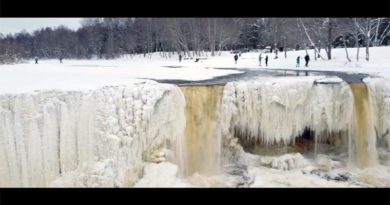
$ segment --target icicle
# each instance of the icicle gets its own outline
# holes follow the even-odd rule
[[[239,82],[235,82],[229,83],[225,86],[222,107],[223,121],[228,124],[222,126],[226,134],[230,128],[228,127],[235,127],[249,134],[249,137],[253,139],[262,138],[266,144],[283,143],[290,144],[296,136],[297,137],[308,127],[318,133],[322,133],[349,129],[350,119],[353,109],[350,105],[352,101],[352,96],[348,86],[344,83],[333,85],[319,84],[313,87],[313,82],[321,77],[313,77],[308,77],[262,78],[255,81]]]
[[[37,187],[48,186],[56,179],[55,185],[84,186],[131,186],[142,172],[143,161],[150,160],[150,154],[164,146],[165,141],[169,141],[172,145],[183,136],[185,123],[184,112],[185,100],[178,87],[171,85],[148,82],[126,86],[105,87],[97,90],[82,92],[43,91],[29,94],[11,95],[0,95],[0,187],[9,186],[32,186]]]

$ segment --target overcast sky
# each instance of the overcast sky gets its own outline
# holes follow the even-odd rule
[[[44,27],[57,27],[61,25],[63,25],[71,29],[76,30],[81,26],[80,23],[81,18],[0,18],[0,31],[3,35],[12,34],[22,31],[24,29],[28,32],[30,33],[37,29]]]

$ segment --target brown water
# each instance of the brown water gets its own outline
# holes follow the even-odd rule
[[[183,86],[181,89],[185,97],[186,103],[186,109],[185,113],[186,117],[186,122],[184,146],[185,151],[183,173],[186,177],[195,173],[210,175],[218,172],[219,166],[219,156],[221,148],[220,141],[220,133],[218,119],[219,115],[219,111],[223,89],[223,86]]]
[[[360,168],[364,168],[376,164],[377,160],[376,143],[376,136],[373,123],[372,109],[371,104],[369,91],[366,85],[362,83],[357,84],[350,84],[354,99],[355,126],[354,134],[354,138],[356,149],[356,157],[357,163]]]

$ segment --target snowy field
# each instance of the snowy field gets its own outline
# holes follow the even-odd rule
[[[164,59],[155,54],[151,59],[138,56],[131,58],[131,57],[114,60],[64,60],[64,64],[59,64],[59,60],[41,60],[38,65],[31,62],[26,64],[8,65],[0,65],[0,93],[16,93],[27,92],[35,90],[55,89],[64,90],[84,90],[93,89],[101,86],[120,85],[128,85],[134,82],[139,82],[149,78],[156,79],[173,79],[196,80],[202,80],[234,73],[239,73],[239,71],[227,70],[220,70],[204,68],[204,65],[200,63],[186,62],[179,64],[173,59]],[[179,65],[184,66],[181,68],[172,68],[164,66],[177,66]]]
[[[262,156],[239,151],[240,166],[236,165],[215,176],[205,176],[197,173],[187,177],[178,177],[182,157],[172,154],[178,147],[160,148],[166,145],[172,145],[181,140],[185,126],[185,99],[181,90],[176,85],[160,84],[148,79],[178,79],[196,81],[242,72],[234,69],[222,70],[217,68],[265,69],[264,56],[269,55],[269,69],[295,69],[296,57],[301,56],[301,69],[305,69],[303,57],[306,51],[292,51],[287,53],[287,59],[281,52],[278,59],[274,59],[274,54],[263,54],[262,67],[258,61],[259,53],[243,53],[235,65],[232,53],[224,52],[219,56],[207,58],[196,63],[192,60],[179,61],[177,56],[166,59],[155,53],[145,58],[141,55],[113,60],[80,60],[64,59],[61,65],[58,60],[42,60],[36,65],[32,60],[24,64],[0,65],[0,186],[111,187],[259,187],[390,187],[390,146],[378,149],[381,165],[360,170],[345,165],[346,156],[317,155],[313,158],[294,153],[277,156]],[[231,122],[221,126],[224,132],[233,124],[255,133],[264,116],[269,117],[261,129],[274,140],[288,142],[308,125],[319,130],[330,127],[337,131],[350,127],[353,100],[348,86],[343,83],[337,86],[320,85],[312,89],[313,82],[324,76],[291,77],[262,77],[246,82],[234,82],[226,85],[222,102],[222,120]],[[376,91],[371,96],[376,107],[373,111],[378,120],[373,123],[384,129],[376,132],[385,133],[390,124],[390,97],[390,47],[370,48],[370,62],[364,61],[365,49],[360,49],[360,59],[357,63],[355,49],[348,49],[352,62],[347,63],[344,49],[332,49],[333,61],[314,59],[313,50],[308,50],[311,60],[307,69],[367,73],[376,76],[382,76],[385,80],[368,82],[370,89]],[[340,82],[340,78],[333,78],[332,82]],[[323,115],[332,116],[323,120]]]
[[[269,56],[268,68],[277,69],[295,69],[296,57],[301,55],[301,65],[300,69],[304,69],[304,62],[303,57],[306,51],[302,50],[300,51],[291,51],[287,52],[287,58],[284,57],[284,53],[279,53],[279,58],[274,60],[274,54],[263,54],[263,59],[262,66],[259,66],[258,59],[259,53],[245,53],[239,58],[237,66],[234,64],[233,55],[228,52],[224,52],[219,56],[211,57],[196,63],[192,60],[184,60],[179,64],[177,55],[171,58],[163,58],[157,53],[144,57],[141,54],[134,57],[127,56],[119,59],[111,60],[80,60],[64,59],[64,64],[60,64],[58,60],[40,60],[38,65],[34,64],[33,60],[23,64],[9,65],[0,65],[0,93],[15,93],[28,92],[36,90],[56,89],[63,90],[84,90],[93,89],[101,86],[116,85],[124,85],[135,82],[144,81],[141,79],[177,79],[197,81],[240,72],[233,70],[220,70],[212,68],[234,68],[265,69],[264,61],[265,55]],[[390,47],[379,47],[375,48],[370,48],[370,60],[368,63],[364,58],[365,54],[364,49],[360,48],[360,60],[356,63],[356,49],[352,48],[348,49],[352,62],[347,62],[344,49],[332,49],[333,60],[329,61],[320,59],[314,61],[314,50],[308,50],[311,59],[308,69],[315,70],[332,70],[337,71],[369,73],[373,75],[385,76],[390,79]],[[321,55],[326,56],[323,50]]]

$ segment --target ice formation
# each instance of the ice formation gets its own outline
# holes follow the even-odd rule
[[[137,180],[142,171],[143,162],[150,160],[153,153],[163,147],[167,147],[175,152],[175,141],[183,135],[185,119],[184,112],[185,102],[184,97],[177,86],[148,82],[142,83],[136,83],[132,86],[114,86],[88,91],[40,91],[32,93],[15,95],[0,95],[0,187],[17,186],[47,186],[53,181],[67,181],[68,186],[84,186],[78,181],[81,177],[71,177],[76,176],[96,175],[101,177],[95,182],[88,182],[85,186],[99,185],[106,186],[130,186]],[[110,180],[100,179],[108,176]],[[63,176],[67,179],[57,179]]]
[[[223,108],[224,133],[232,133],[236,132],[252,139],[262,141],[266,144],[271,144],[278,143],[287,144],[293,142],[294,138],[300,135],[307,128],[316,131],[316,136],[321,137],[325,134],[341,131],[347,129],[351,126],[351,116],[353,112],[352,93],[346,83],[334,84],[313,84],[314,80],[321,78],[319,77],[301,77],[292,79],[287,77],[282,79],[274,78],[263,78],[256,80],[244,82],[234,82],[228,83],[225,87],[222,104]]]
[[[272,160],[271,165],[272,168],[283,170],[292,170],[298,168],[302,168],[306,166],[308,164],[304,158],[300,153],[295,153],[291,154],[286,154],[276,158]]]
[[[373,122],[375,126],[375,131],[379,139],[387,141],[388,150],[390,151],[390,81],[385,79],[379,78],[365,78],[365,82],[368,87],[370,92],[373,112],[374,113],[373,118],[374,116]]]
[[[344,82],[315,84],[315,80],[324,78],[319,76],[307,76],[309,77],[259,78],[255,80],[231,82],[225,86],[222,101],[222,133],[225,138],[240,137],[253,141],[259,141],[266,145],[271,144],[287,144],[294,143],[295,139],[301,135],[306,128],[314,131],[315,142],[331,137],[339,136],[348,149],[350,161],[356,162],[361,167],[376,165],[377,159],[376,140],[378,132],[380,136],[387,136],[389,132],[389,101],[388,92],[389,87],[384,79],[371,80],[369,84],[350,85]]]
[[[173,85],[156,83],[151,81],[137,82],[130,86],[111,86],[88,91],[39,91],[22,94],[0,94],[0,187],[19,186],[111,187],[124,186],[184,186],[189,184],[176,178],[179,171],[192,186],[196,182],[215,180],[205,176],[219,173],[223,154],[232,147],[240,152],[241,162],[249,166],[273,168],[278,171],[305,168],[305,159],[299,154],[282,156],[278,158],[245,154],[237,141],[237,136],[246,140],[261,142],[266,145],[279,144],[285,145],[293,143],[307,129],[314,132],[315,143],[338,135],[353,161],[357,161],[360,167],[375,165],[377,160],[376,139],[386,140],[390,150],[390,84],[385,80],[377,78],[365,79],[366,85],[350,85],[338,79],[332,83],[327,83],[323,76],[308,77],[263,77],[245,81],[230,82],[225,85],[189,86],[180,87]],[[329,172],[331,161],[322,157],[317,164]],[[264,178],[257,176],[254,185],[259,185]],[[161,176],[172,180],[166,184]],[[161,169],[166,169],[163,175],[159,176]],[[144,180],[137,181],[144,174]],[[219,184],[219,179],[212,183]]]

